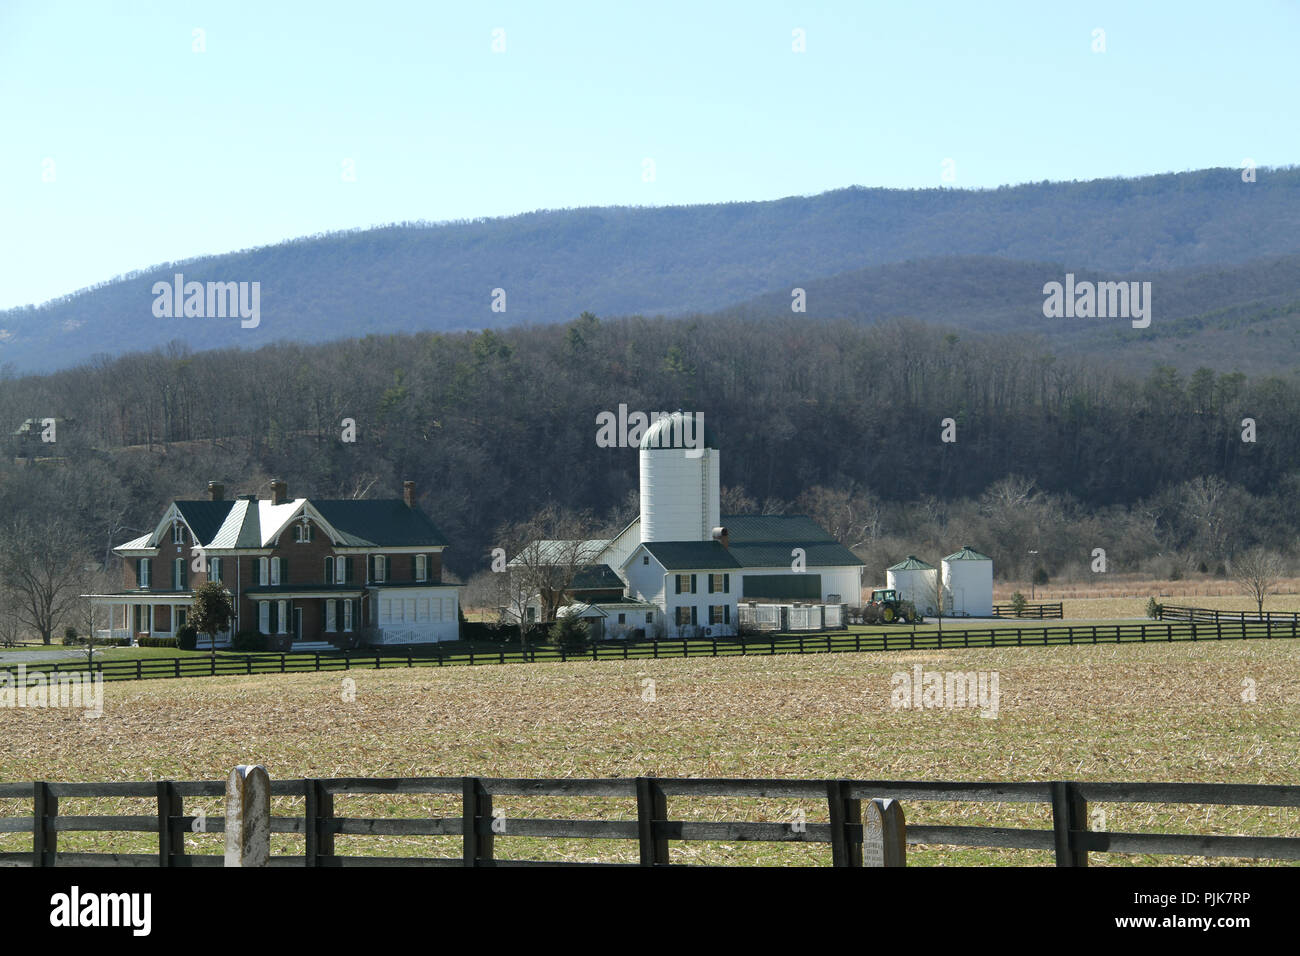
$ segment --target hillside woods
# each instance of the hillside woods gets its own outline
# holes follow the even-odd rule
[[[178,345],[51,374],[0,380],[0,412],[11,431],[28,418],[56,418],[56,443],[12,439],[0,472],[0,510],[9,522],[62,522],[79,548],[94,556],[141,531],[175,497],[201,497],[208,479],[222,480],[231,494],[261,492],[272,475],[287,479],[291,491],[330,497],[399,495],[403,478],[416,479],[418,500],[452,542],[446,565],[464,577],[485,567],[503,524],[526,519],[547,502],[589,511],[614,529],[636,513],[637,457],[631,449],[597,447],[597,414],[618,409],[700,411],[720,441],[725,510],[811,513],[878,570],[909,553],[943,554],[969,541],[993,555],[1001,576],[1026,572],[1030,547],[1052,574],[1086,566],[1093,548],[1104,547],[1115,571],[1215,568],[1236,550],[1259,543],[1286,550],[1300,526],[1300,388],[1283,378],[1160,369],[1140,380],[1098,363],[1062,358],[1021,337],[978,336],[902,320],[869,327],[804,319],[601,320],[589,313],[565,324],[474,333],[379,336],[315,346],[287,344],[195,354]],[[1241,421],[1255,419],[1257,441],[1243,442]],[[954,420],[956,442],[940,440],[946,418]],[[344,441],[345,418],[355,420],[355,442]]]

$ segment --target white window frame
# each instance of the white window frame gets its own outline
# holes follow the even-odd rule
[[[335,556],[335,573],[334,584],[346,584],[347,556]]]
[[[174,521],[172,529],[172,544],[184,545],[184,525],[178,521]]]
[[[181,590],[184,584],[185,570],[185,558],[176,558],[173,560],[172,577],[172,590]]]
[[[282,634],[289,633],[288,628],[288,606],[289,602],[285,600],[279,600],[277,606],[277,633]]]
[[[267,635],[270,631],[270,601],[258,601],[258,618],[259,632]]]
[[[140,581],[137,582],[140,588],[150,588],[152,581],[152,573],[151,558],[141,558],[138,567]]]
[[[282,559],[274,557],[268,559],[270,572],[270,586],[279,586],[282,582],[282,572],[281,567]]]
[[[257,557],[257,574],[259,586],[267,586],[269,582],[269,559],[265,557]]]
[[[428,577],[428,566],[427,555],[418,553],[415,557],[415,566],[416,580],[419,582],[426,582]]]
[[[344,633],[353,631],[353,602],[349,599],[344,599]]]
[[[221,572],[222,570],[221,557],[215,556],[207,559],[207,578],[209,582],[217,583],[221,583]]]
[[[325,629],[327,633],[337,633],[337,607],[335,599],[329,599],[325,601]]]
[[[374,555],[372,561],[368,562],[372,567],[373,579],[372,583],[381,584],[386,582],[386,568],[387,562],[384,555]]]

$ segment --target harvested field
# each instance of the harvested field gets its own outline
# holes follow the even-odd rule
[[[313,776],[637,776],[845,777],[882,779],[1190,781],[1300,783],[1300,641],[1278,640],[1167,645],[1113,645],[743,658],[618,661],[191,679],[106,684],[104,716],[88,720],[75,711],[1,709],[0,780],[220,779],[239,762],[262,762],[274,778]],[[1106,828],[1131,831],[1300,835],[1300,810],[1122,805],[1101,808]],[[928,670],[997,671],[1001,698],[996,719],[970,709],[914,711],[891,707],[891,675],[919,664]],[[790,821],[800,808],[810,823],[826,820],[824,805],[794,801],[673,800],[668,805],[674,819]],[[796,845],[673,843],[673,859],[682,862],[826,863],[830,849]],[[909,804],[910,822],[1049,827],[1045,806],[974,804]],[[635,844],[616,841],[548,841],[506,836],[496,840],[499,857],[541,859],[635,859]],[[497,805],[510,817],[635,818],[630,800],[504,798]],[[340,797],[339,816],[414,816],[458,815],[456,798]],[[338,853],[457,856],[459,837],[339,837]],[[1050,854],[1034,851],[915,847],[910,863],[1051,864]],[[60,849],[148,853],[157,846],[151,834],[64,833]],[[124,799],[66,800],[61,813],[152,813],[149,801]],[[1093,855],[1094,863],[1241,862]],[[218,852],[220,835],[191,834],[188,852]],[[0,851],[30,849],[30,834],[0,834]],[[302,853],[301,837],[276,836],[276,853]],[[30,801],[0,801],[0,816],[28,815]],[[186,804],[220,815],[219,799]],[[277,815],[295,813],[293,800],[277,797]],[[343,680],[355,680],[355,701],[344,701]],[[1242,701],[1246,680],[1254,681],[1255,702]],[[643,700],[652,679],[654,700]]]

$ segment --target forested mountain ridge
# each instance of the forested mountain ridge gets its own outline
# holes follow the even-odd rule
[[[1263,258],[1232,265],[1191,267],[1165,271],[1103,272],[1086,268],[1069,269],[1077,282],[1151,282],[1152,320],[1147,328],[1134,328],[1130,321],[1111,318],[1050,318],[1043,316],[1044,283],[1064,281],[1066,270],[1061,264],[1017,261],[991,257],[955,257],[875,266],[813,281],[804,286],[806,316],[821,319],[843,319],[866,324],[903,316],[971,331],[1040,336],[1060,354],[1096,354],[1145,374],[1154,364],[1169,364],[1191,371],[1203,364],[1223,371],[1290,372],[1300,367],[1300,255]],[[791,290],[781,289],[720,311],[718,315],[745,319],[776,318],[791,314]]]
[[[950,257],[986,257],[1110,273],[1140,273],[1239,265],[1248,261],[1300,253],[1300,168],[1258,171],[1258,181],[1243,184],[1239,169],[1221,169],[1079,183],[1038,183],[992,190],[847,188],[811,197],[684,207],[573,209],[436,225],[418,223],[304,238],[266,247],[154,267],[47,304],[0,312],[0,361],[22,371],[65,368],[100,353],[119,354],[181,340],[194,350],[223,347],[255,348],[274,341],[319,342],[372,333],[467,329],[565,321],[587,308],[603,315],[707,312],[854,270]],[[237,319],[155,318],[153,286],[181,272],[187,281],[261,282],[261,325],[242,329]],[[1003,294],[972,275],[974,299]],[[931,284],[925,272],[914,266],[910,273],[914,293]],[[505,290],[505,312],[492,311],[494,289]]]

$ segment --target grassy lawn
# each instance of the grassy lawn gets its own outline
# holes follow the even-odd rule
[[[805,653],[935,649],[941,641],[963,648],[1068,644],[1073,634],[1075,641],[1089,641],[1090,634],[1100,644],[1112,639],[1115,624],[1130,628],[1120,635],[1121,643],[1140,642],[1143,634],[1131,625],[1149,625],[1148,640],[1162,640],[1165,624],[1140,618],[1051,621],[946,619],[942,627],[934,619],[920,626],[900,625],[851,626],[840,630],[799,634],[768,634],[747,638],[668,640],[657,643],[609,641],[564,650],[541,642],[529,645],[530,663],[584,659],[644,660],[675,657],[777,656]],[[207,650],[183,651],[172,648],[110,648],[96,655],[96,668],[102,668],[106,680],[191,677],[298,672],[320,670],[414,667],[521,663],[519,645],[514,642],[477,642],[455,641],[414,648],[366,647],[347,652],[332,651],[291,654],[218,651],[213,672],[208,669],[214,657]],[[1251,639],[1264,639],[1266,625],[1228,622],[1218,627],[1201,624],[1198,639],[1239,638],[1244,630]],[[55,657],[26,664],[28,672],[57,667],[60,673],[83,670],[88,666],[84,652],[72,657]],[[1190,627],[1174,621],[1172,641],[1192,640]]]
[[[0,781],[220,779],[237,763],[261,762],[275,779],[309,776],[635,776],[842,777],[867,779],[1198,781],[1296,784],[1300,753],[1294,718],[1300,701],[1300,641],[1279,640],[808,655],[581,662],[443,669],[427,668],[107,683],[103,716],[91,719],[66,710],[0,709]],[[1116,804],[1098,807],[1109,830],[1300,835],[1300,810]],[[919,664],[930,670],[997,671],[1002,699],[996,719],[983,718],[975,710],[904,710],[891,707],[891,675]],[[810,823],[826,821],[824,802],[670,798],[673,819],[790,821],[798,808]],[[1049,827],[1047,807],[1015,804],[912,803],[905,808],[910,823]],[[791,844],[674,842],[673,860],[683,862],[827,863],[829,848]],[[544,841],[507,834],[495,841],[500,858],[636,860],[634,841]],[[496,801],[507,817],[636,818],[632,800],[509,797]],[[458,797],[338,797],[339,816],[458,816]],[[459,837],[339,836],[338,853],[458,856]],[[911,847],[908,864],[1051,864],[1049,852]],[[150,833],[60,833],[61,849],[136,852],[157,849]],[[152,802],[122,798],[62,800],[63,813],[154,813]],[[1094,865],[1242,862],[1093,854]],[[221,835],[188,834],[189,852],[220,853]],[[30,834],[0,834],[0,851],[30,850]],[[303,853],[301,836],[276,834],[275,853]],[[0,800],[0,817],[31,814],[30,800]],[[187,812],[221,813],[221,799],[187,801]],[[302,813],[301,799],[276,798],[276,815]],[[1245,679],[1255,682],[1256,701],[1241,700]],[[345,693],[344,677],[355,681],[355,700]]]

